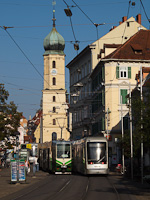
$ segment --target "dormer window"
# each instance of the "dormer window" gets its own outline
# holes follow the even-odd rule
[[[142,54],[142,47],[138,44],[132,44],[131,46],[135,54]]]

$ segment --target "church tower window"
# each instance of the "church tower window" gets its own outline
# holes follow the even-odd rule
[[[53,107],[53,113],[57,112],[56,111],[56,107]]]
[[[57,78],[53,77],[52,82],[53,85],[56,85],[56,79]]]
[[[53,96],[53,102],[56,102],[56,98],[57,97]]]
[[[53,119],[53,125],[56,125],[56,121],[57,120]]]
[[[56,68],[56,62],[54,60],[52,63],[52,68]]]

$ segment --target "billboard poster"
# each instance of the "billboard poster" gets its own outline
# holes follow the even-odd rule
[[[26,180],[25,173],[25,161],[24,160],[20,160],[19,163],[19,181],[25,181]]]
[[[15,161],[17,160],[11,160],[11,182],[17,182],[17,178],[19,181],[25,181],[26,180],[25,167],[25,161],[23,160]],[[17,169],[19,163],[19,177],[17,177]]]
[[[14,182],[15,181],[16,183],[17,179],[17,162],[14,160],[12,160],[11,163],[11,182]]]

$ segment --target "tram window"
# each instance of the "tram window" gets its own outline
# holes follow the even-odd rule
[[[95,162],[98,163],[106,163],[106,143],[104,142],[88,142],[87,144],[88,160],[89,161],[91,161],[95,163]]]
[[[70,158],[70,144],[57,144],[57,158]]]

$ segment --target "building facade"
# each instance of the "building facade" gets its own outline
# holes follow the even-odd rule
[[[150,57],[149,50],[150,40],[148,39],[150,36],[150,30],[141,30],[134,35],[125,43],[119,47],[112,53],[102,59],[94,70],[91,76],[92,82],[92,133],[97,135],[102,134],[110,139],[109,145],[110,149],[111,155],[116,158],[116,162],[119,162],[120,156],[122,154],[119,154],[116,143],[118,139],[126,130],[130,130],[129,127],[130,123],[130,118],[129,113],[130,103],[127,97],[128,94],[136,87],[137,83],[135,79],[136,75],[139,71],[142,65],[145,68],[149,69],[150,65]]]
[[[68,64],[66,68],[69,68],[70,76],[70,111],[72,114],[72,132],[71,136],[73,139],[77,139],[87,135],[92,135],[92,122],[91,124],[92,112],[92,86],[90,77],[91,73],[98,64],[103,57],[109,54],[114,51],[117,47],[125,42],[133,35],[141,29],[145,29],[141,24],[141,15],[137,15],[136,20],[132,17],[128,19],[125,17],[122,18],[122,22],[119,22],[119,26],[113,28],[105,35],[93,43],[89,45]]]

